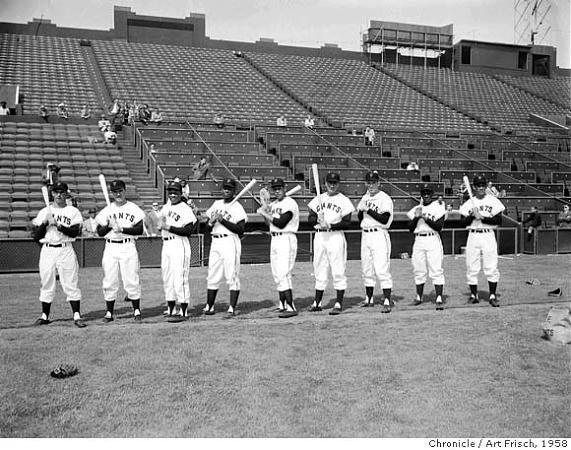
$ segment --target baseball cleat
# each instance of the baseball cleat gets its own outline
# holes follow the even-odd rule
[[[215,312],[214,308],[213,308],[209,310],[205,310],[204,313],[206,315],[207,315],[211,316],[215,314]]]
[[[134,321],[138,322],[143,320],[142,319],[142,318],[140,314],[136,315],[134,315]]]
[[[172,323],[177,323],[184,322],[188,319],[186,317],[178,315],[174,316],[172,316],[167,319],[167,322]]]
[[[469,303],[471,304],[475,304],[479,303],[479,297],[477,295],[471,294],[470,296]]]
[[[85,328],[87,326],[82,319],[73,320],[76,327],[81,328]]]
[[[414,306],[417,306],[422,304],[423,303],[422,299],[418,299],[418,298],[414,300]]]
[[[369,303],[369,302],[365,300],[365,301],[362,302],[358,305],[361,307],[370,307],[374,306],[373,303]]]
[[[493,295],[494,294],[490,295],[489,300],[490,305],[494,307],[498,307],[500,306],[499,302],[496,297],[497,296]]]
[[[322,311],[322,307],[320,306],[310,306],[308,309],[309,312],[318,312]]]
[[[47,325],[51,322],[47,319],[38,318],[34,323],[34,326]]]
[[[436,309],[437,311],[441,311],[444,310],[444,306],[443,302],[436,302]]]
[[[113,317],[104,317],[102,320],[103,323],[109,323],[115,320],[114,319]]]
[[[296,311],[288,311],[286,310],[279,314],[278,318],[290,318],[298,315],[298,312]]]
[[[389,304],[383,304],[381,312],[384,313],[390,313],[391,311],[391,305]]]
[[[342,309],[337,307],[334,307],[334,308],[330,310],[329,315],[339,315],[341,313]]]

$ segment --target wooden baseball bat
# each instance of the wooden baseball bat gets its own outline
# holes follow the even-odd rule
[[[50,209],[50,205],[49,194],[47,186],[42,186],[41,190],[42,192],[43,199],[46,207]]]
[[[289,190],[285,193],[285,196],[290,196],[296,193],[302,189],[300,185],[296,185],[296,186]]]
[[[469,180],[467,176],[465,174],[463,177],[463,182],[466,187],[472,206],[473,207],[475,207],[474,201],[473,194]]]
[[[106,180],[104,174],[99,174],[99,180],[103,193],[107,206],[111,207],[111,204],[107,185]]]
[[[313,163],[311,167],[312,169],[312,173],[316,191],[316,195],[320,198],[321,194],[320,183],[319,177],[318,168],[316,163]]]
[[[257,181],[256,179],[252,179],[228,205],[228,206],[232,206],[235,203],[243,196],[250,191]]]

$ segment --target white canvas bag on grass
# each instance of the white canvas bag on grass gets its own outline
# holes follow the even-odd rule
[[[546,319],[543,325],[543,338],[552,342],[563,344],[567,344],[571,343],[571,305],[567,306],[562,306],[552,307],[549,311]]]

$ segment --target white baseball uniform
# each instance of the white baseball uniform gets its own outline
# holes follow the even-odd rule
[[[420,217],[413,232],[415,236],[412,253],[412,261],[415,283],[418,285],[426,283],[428,274],[434,285],[444,285],[445,281],[443,267],[443,248],[439,233],[427,224],[424,218]],[[421,208],[423,214],[430,220],[436,222],[446,215],[446,210],[445,205],[433,200],[428,206],[417,206],[411,209],[407,214],[408,218],[412,221],[415,217],[415,212],[417,208]]]
[[[207,282],[207,289],[212,290],[218,290],[223,279],[225,279],[231,291],[240,290],[240,281],[239,277],[241,252],[241,241],[239,235],[232,232],[218,221],[216,221],[211,232],[212,239],[209,256]],[[244,209],[240,203],[236,202],[231,206],[222,199],[215,201],[212,205],[206,212],[207,217],[211,218],[214,214],[221,213],[224,219],[233,223],[237,223],[243,220],[247,222],[247,215]]]
[[[361,255],[362,277],[365,287],[374,287],[378,278],[381,289],[392,289],[392,278],[390,271],[391,240],[388,230],[393,221],[393,202],[389,195],[379,190],[375,195],[371,196],[369,192],[365,193],[357,207],[358,210],[363,211],[363,219],[360,225],[362,230],[361,243]],[[387,224],[382,224],[366,212],[370,209],[379,214],[390,213],[390,217]]]
[[[161,257],[161,266],[165,299],[167,301],[177,301],[180,303],[190,303],[190,297],[189,273],[190,269],[191,249],[188,237],[178,235],[166,230],[162,229],[161,234],[163,242]],[[168,201],[159,212],[160,219],[168,226],[179,228],[185,227],[186,225],[196,223],[197,219],[192,210],[187,204],[182,201],[175,205]]]
[[[81,300],[82,295],[78,285],[78,279],[79,265],[72,244],[76,239],[72,238],[57,230],[56,225],[48,225],[45,236],[39,242],[43,244],[40,254],[39,265],[41,284],[39,300],[46,303],[52,303],[56,290],[56,270],[59,275],[61,285],[68,302]],[[46,220],[46,216],[51,212],[56,224],[68,227],[83,223],[83,219],[79,210],[72,206],[59,207],[54,203],[49,207],[43,207],[33,221],[34,225],[39,226]]]
[[[480,219],[474,219],[471,224],[467,227],[469,231],[466,248],[467,281],[469,285],[477,285],[477,278],[483,263],[483,270],[486,277],[489,282],[498,282],[500,275],[498,268],[498,257],[496,237],[494,231],[497,227],[494,225],[484,224]],[[490,218],[502,213],[506,208],[497,197],[487,194],[482,199],[474,198],[465,202],[459,209],[460,214],[466,217],[470,216],[470,211],[476,206],[483,217]]]
[[[104,301],[115,301],[119,288],[119,271],[123,282],[123,286],[130,300],[136,300],[141,298],[141,289],[139,277],[140,268],[138,254],[135,243],[137,236],[120,233],[111,230],[105,235],[106,243],[102,260],[102,267],[104,272],[103,285]],[[114,202],[107,206],[96,216],[96,220],[99,225],[108,226],[114,219],[121,228],[130,228],[144,219],[145,213],[134,203],[128,201],[120,207]]]
[[[328,272],[330,267],[333,280],[333,287],[337,290],[345,290],[347,286],[347,279],[345,274],[347,258],[347,245],[344,232],[341,230],[316,230],[314,241],[314,259],[313,263],[315,278],[315,290],[325,290],[328,282]],[[327,192],[319,196],[314,198],[309,203],[307,207],[318,215],[323,212],[325,223],[334,224],[341,222],[343,217],[353,212],[355,209],[352,203],[345,195],[341,193],[331,196]]]
[[[278,291],[284,291],[292,289],[292,273],[296,258],[297,252],[297,240],[296,233],[299,227],[299,209],[295,200],[290,197],[286,196],[280,201],[276,200],[270,204],[270,213],[272,217],[279,219],[281,215],[288,212],[292,212],[292,218],[283,229],[278,228],[272,222],[269,227],[272,238],[271,243],[270,259],[272,274]]]

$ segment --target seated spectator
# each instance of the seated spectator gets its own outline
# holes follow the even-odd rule
[[[486,194],[491,195],[497,197],[499,197],[499,192],[495,186],[494,188],[492,181],[488,181],[488,184],[485,191]]]
[[[283,114],[279,116],[276,121],[276,125],[282,127],[286,127],[287,125],[287,120]]]
[[[155,123],[153,124],[159,125],[162,123],[163,119],[163,114],[158,108],[154,110],[153,110],[151,114],[150,122]]]
[[[138,119],[145,125],[147,125],[151,117],[151,113],[150,112],[147,104],[144,104],[139,107]]]
[[[505,189],[502,189],[499,193],[498,197],[503,198],[505,198],[507,195],[507,193]]]
[[[59,117],[66,120],[70,117],[69,116],[65,103],[61,102],[63,103],[58,104],[57,109],[57,113],[58,117]]]
[[[80,116],[82,119],[86,120],[90,118],[91,118],[91,111],[88,105],[86,104],[84,104],[81,111]]]
[[[49,112],[45,105],[41,105],[39,110],[39,114],[42,119],[46,122],[48,122],[49,116]]]
[[[93,238],[98,237],[97,230],[97,222],[95,221],[96,211],[95,207],[88,210],[88,216],[83,222],[82,233],[82,237]]]
[[[541,216],[535,206],[531,206],[531,212],[527,219],[523,221],[523,225],[528,227],[527,236],[527,240],[530,241],[532,237],[535,230],[541,225],[542,221]]]
[[[218,128],[224,128],[225,124],[225,119],[222,113],[217,113],[214,115],[213,122]]]
[[[413,161],[409,163],[406,168],[407,171],[412,171],[419,172],[420,170],[420,169],[418,165],[415,161]]]
[[[356,128],[352,128],[350,132],[351,135],[353,136],[357,136],[358,134]]]
[[[205,179],[211,165],[210,158],[206,156],[202,156],[199,162],[193,166],[193,179],[198,180]]]
[[[366,127],[364,134],[365,145],[369,146],[373,146],[374,145],[375,133],[374,129],[370,127]]]
[[[3,102],[0,102],[0,116],[5,116],[10,115],[10,110],[7,106],[6,102],[5,101],[1,101]]]
[[[571,213],[569,205],[565,204],[563,207],[563,209],[559,214],[557,220],[557,225],[560,227],[566,228],[571,227]]]
[[[190,187],[185,179],[181,179],[180,182],[180,183],[182,187],[182,195],[184,199],[188,200],[190,197]]]
[[[112,129],[107,129],[104,133],[104,142],[107,144],[111,144],[115,145],[117,141],[117,136],[116,132],[111,130]]]
[[[144,220],[144,225],[146,230],[147,236],[151,236],[153,237],[158,235],[159,231],[158,225],[161,221],[159,214],[159,206],[158,202],[153,202],[150,210],[146,212]]]
[[[115,116],[120,113],[120,105],[118,99],[114,99],[114,101],[108,108],[110,115]]]
[[[304,121],[304,126],[313,130],[315,127],[314,119],[309,115],[308,114]]]
[[[100,130],[100,131],[104,132],[110,129],[111,125],[111,123],[106,117],[104,114],[102,114],[99,121],[98,122],[98,126]]]

